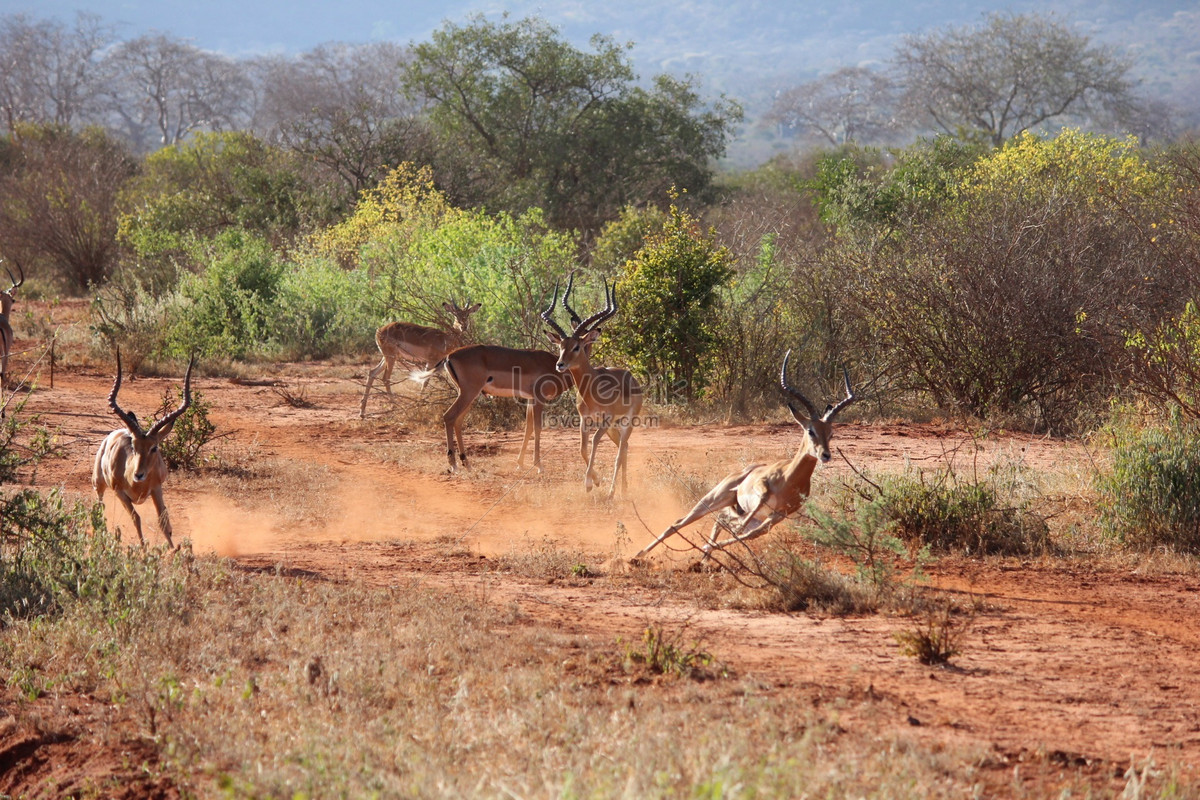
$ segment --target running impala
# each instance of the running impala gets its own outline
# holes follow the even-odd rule
[[[721,511],[702,550],[706,559],[714,549],[766,535],[770,528],[799,509],[809,496],[812,474],[818,462],[827,463],[831,458],[830,443],[835,417],[855,399],[848,375],[844,373],[846,397],[819,416],[811,402],[788,382],[787,373],[790,350],[785,355],[780,375],[781,386],[785,393],[805,407],[806,417],[789,401],[788,406],[795,420],[806,432],[803,444],[792,458],[768,464],[753,464],[725,478],[695,504],[693,508],[634,556],[635,560],[647,554],[655,547],[684,527],[711,513]],[[718,541],[718,533],[724,527],[734,532],[730,538]]]
[[[173,547],[171,522],[163,500],[162,485],[168,473],[167,465],[160,452],[160,444],[171,432],[176,421],[186,410],[191,403],[190,382],[194,358],[189,362],[184,381],[182,404],[157,422],[147,431],[143,431],[134,413],[123,410],[118,404],[117,397],[122,379],[120,354],[117,350],[117,375],[108,399],[112,412],[124,423],[124,427],[113,431],[102,441],[95,458],[92,481],[98,499],[103,502],[105,491],[111,488],[132,518],[140,543],[145,544],[140,517],[134,508],[148,497],[152,499],[157,514],[159,526],[169,546]]]

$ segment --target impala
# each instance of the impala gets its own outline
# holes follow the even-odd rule
[[[18,269],[21,276],[20,281],[13,277],[11,272],[5,267],[6,272],[12,282],[12,286],[8,289],[0,292],[0,389],[7,385],[8,365],[9,358],[13,348],[14,336],[10,320],[11,311],[15,301],[14,292],[24,281],[23,270],[18,262]]]
[[[540,316],[553,329],[546,332],[551,342],[558,346],[559,353],[555,368],[559,373],[569,373],[577,389],[576,405],[580,420],[581,456],[586,466],[584,489],[590,491],[597,480],[593,465],[601,437],[607,434],[617,446],[618,451],[608,495],[613,496],[619,472],[624,492],[627,488],[628,440],[637,421],[643,401],[642,389],[629,370],[603,367],[593,367],[590,363],[591,348],[601,332],[599,326],[613,317],[617,311],[615,287],[605,286],[606,308],[581,321],[566,302],[571,288],[570,282],[561,302],[576,324],[570,336],[551,316],[558,301],[557,285],[551,304]],[[588,443],[589,432],[592,436],[590,455]]]
[[[453,318],[452,328],[447,331],[406,322],[392,322],[377,328],[376,342],[382,357],[381,362],[369,372],[359,416],[365,418],[367,402],[373,381],[382,372],[382,381],[389,395],[391,394],[391,374],[397,360],[427,369],[439,362],[451,351],[461,345],[467,332],[470,316],[480,309],[481,304],[477,303],[461,307],[453,302],[444,302],[443,307]]]
[[[173,547],[171,522],[163,500],[162,485],[169,471],[160,451],[161,442],[170,434],[177,419],[185,412],[191,402],[190,381],[194,359],[190,360],[185,376],[182,404],[153,425],[148,431],[143,431],[134,413],[125,411],[116,402],[122,378],[120,354],[117,350],[117,375],[108,399],[111,409],[124,424],[125,428],[112,431],[102,442],[95,457],[92,480],[98,499],[102,502],[106,491],[111,488],[132,518],[140,542],[144,544],[141,520],[133,505],[143,503],[148,496],[153,500],[160,528],[168,544]]]
[[[703,549],[705,559],[715,549],[763,536],[773,526],[799,509],[809,495],[812,474],[818,462],[826,463],[831,459],[830,445],[835,417],[855,399],[848,376],[844,371],[846,397],[819,416],[807,398],[789,384],[787,377],[790,349],[785,355],[780,375],[781,388],[804,407],[809,414],[805,418],[789,400],[788,406],[794,418],[806,431],[804,442],[793,458],[768,464],[753,464],[725,478],[703,497],[689,512],[666,529],[663,533],[634,556],[639,559],[682,528],[711,513],[721,512]],[[729,538],[718,542],[718,531],[727,526],[734,534]]]
[[[556,371],[557,360],[553,354],[542,350],[519,349],[490,345],[471,345],[454,350],[433,368],[413,374],[414,380],[424,381],[438,370],[443,370],[458,392],[456,400],[443,415],[446,432],[450,472],[456,471],[455,444],[463,467],[467,466],[462,430],[463,418],[480,394],[527,400],[526,424],[518,465],[523,468],[528,444],[532,436],[534,444],[534,466],[541,472],[540,438],[544,405],[554,401],[571,387],[570,377]]]

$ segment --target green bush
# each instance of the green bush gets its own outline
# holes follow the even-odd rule
[[[1126,424],[1110,431],[1114,438],[1111,467],[1101,472],[1096,479],[1102,527],[1127,547],[1142,551],[1162,548],[1179,552],[1200,553],[1200,424],[1175,413],[1164,423],[1136,429]]]
[[[929,478],[923,475],[906,474],[882,480],[879,500],[883,516],[895,525],[895,534],[911,546],[926,547],[935,552],[962,552],[978,555],[1025,555],[1044,550],[1048,545],[1048,530],[1044,520],[1032,512],[1020,501],[1006,506],[995,488],[983,482],[958,482],[950,471],[942,471]]]
[[[374,296],[368,271],[361,269],[343,269],[329,259],[305,259],[291,266],[281,277],[273,307],[270,338],[281,357],[290,360],[305,358],[322,358],[337,354],[368,352],[374,348],[374,331],[386,319],[386,311]]]
[[[191,402],[185,412],[176,419],[171,434],[160,444],[160,451],[168,467],[174,469],[196,470],[203,461],[201,450],[218,437],[215,424],[209,418],[210,406],[200,390],[192,390]],[[156,420],[161,419],[178,407],[182,403],[183,387],[167,387],[162,402],[155,415]]]
[[[230,230],[207,242],[196,244],[200,251],[196,260],[207,265],[201,273],[183,275],[176,292],[176,303],[169,337],[168,354],[179,357],[195,352],[199,357],[222,357],[242,359],[254,353],[269,337],[273,324],[274,304],[283,273],[283,265],[265,240],[241,230]]]

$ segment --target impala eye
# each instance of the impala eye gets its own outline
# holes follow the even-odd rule
[[[156,445],[152,447],[150,451],[152,453],[157,452],[158,448],[158,446]]]
[[[577,345],[573,348],[573,352],[578,352],[579,348],[579,345]]]

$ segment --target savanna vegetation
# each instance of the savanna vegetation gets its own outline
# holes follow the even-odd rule
[[[909,94],[881,76],[848,69],[781,97],[776,119],[826,141],[741,174],[718,165],[742,112],[732,99],[706,97],[699,83],[664,75],[638,80],[622,47],[602,36],[579,50],[541,19],[450,22],[412,48],[332,46],[247,67],[160,34],[118,43],[99,21],[81,16],[74,30],[11,15],[0,26],[0,54],[34,42],[73,41],[79,85],[32,95],[37,62],[0,73],[0,257],[27,275],[22,297],[87,297],[91,310],[70,362],[105,365],[118,346],[129,371],[173,370],[194,354],[208,374],[243,375],[262,362],[372,361],[375,328],[394,319],[444,326],[443,300],[481,302],[471,333],[478,342],[547,349],[541,314],[557,284],[574,273],[578,308],[600,308],[604,282],[613,281],[620,310],[597,344],[594,361],[631,368],[646,388],[649,411],[678,422],[782,420],[777,385],[783,352],[816,396],[837,397],[845,373],[859,389],[859,419],[945,419],[976,437],[1011,429],[1083,441],[1099,456],[1066,534],[1034,479],[1017,469],[860,474],[854,485],[819,491],[809,518],[757,547],[721,557],[720,590],[757,610],[838,614],[895,613],[923,620],[901,643],[925,664],[954,659],[971,609],[920,592],[920,573],[938,556],[1043,558],[1168,553],[1194,568],[1200,536],[1200,146],[1146,119],[1155,109],[1134,95],[1126,60],[1038,16],[1006,16],[908,41],[896,57]],[[248,573],[221,559],[127,549],[106,533],[98,509],[31,488],[37,461],[54,456],[53,435],[6,391],[0,453],[0,658],[9,691],[32,702],[57,691],[99,697],[123,708],[157,752],[156,769],[200,796],[463,795],[795,796],[803,793],[956,796],[976,782],[886,742],[857,741],[823,767],[837,724],[762,700],[698,643],[661,628],[605,653],[521,624],[507,609],[423,587],[371,588]],[[1016,42],[1047,64],[1007,116],[992,114]],[[595,574],[587,554],[551,554],[518,567],[567,580]],[[690,703],[721,703],[736,721],[682,738]],[[655,686],[693,678],[685,705],[615,683],[614,674]],[[174,63],[175,84],[143,97],[149,63]],[[48,346],[55,331],[14,314],[19,339]],[[177,458],[201,470],[212,427],[197,419],[203,441]],[[689,506],[707,479],[664,468],[684,482]],[[871,147],[874,135],[896,137],[895,119],[906,119],[905,141]],[[508,756],[498,764],[471,757],[504,741]],[[205,103],[154,103],[190,92]],[[975,78],[968,90],[934,75]],[[497,657],[491,643],[501,634],[512,646]],[[850,90],[866,105],[836,106]]]

